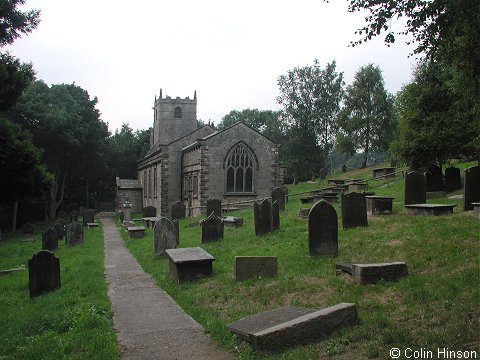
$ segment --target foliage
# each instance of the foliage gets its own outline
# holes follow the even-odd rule
[[[40,21],[40,10],[31,10],[24,12],[20,11],[17,7],[24,4],[26,0],[9,0],[0,2],[0,47],[13,43],[15,39],[19,38],[23,34],[27,34],[37,27]]]
[[[353,149],[362,150],[364,157],[362,167],[366,167],[369,151],[372,150],[387,150],[395,132],[395,126],[393,112],[393,97],[386,92],[380,67],[370,64],[360,68],[356,73],[352,85],[347,87],[344,102],[344,107],[339,115],[338,122],[345,135],[339,138],[341,147],[350,151]]]
[[[22,63],[17,59],[8,53],[0,53],[0,111],[5,111],[12,107],[28,85],[36,78],[31,64]]]

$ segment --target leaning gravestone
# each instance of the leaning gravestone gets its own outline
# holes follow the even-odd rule
[[[172,204],[172,220],[183,219],[185,219],[186,211],[186,205],[178,201],[177,201]]]
[[[79,223],[72,223],[66,225],[65,244],[68,245],[74,245],[81,244],[84,242],[83,233],[83,228],[81,224]]]
[[[207,200],[206,210],[206,214],[207,218],[213,211],[217,217],[221,217],[222,215],[222,209],[221,200],[217,199],[209,199],[211,200]]]
[[[279,206],[277,202],[278,201],[274,201],[272,205],[272,230],[279,230],[280,228],[280,213]]]
[[[469,210],[473,210],[474,207],[472,203],[480,202],[480,165],[476,165],[478,166],[473,166],[469,168],[465,169],[464,180],[464,209],[465,211]]]
[[[262,235],[268,233],[272,231],[272,205],[270,199],[264,198],[260,203],[254,202],[254,219],[255,233],[257,236]]]
[[[28,261],[29,275],[29,287],[30,297],[34,297],[43,294],[43,293],[53,291],[61,287],[60,274],[60,263],[59,258],[55,257],[54,254],[46,250],[42,250],[37,253]]]
[[[158,256],[163,255],[166,249],[175,249],[179,241],[178,238],[178,230],[174,223],[169,219],[165,217],[161,217],[159,221],[156,222],[153,229],[154,237],[154,254]]]
[[[445,189],[447,192],[451,192],[461,188],[461,180],[460,169],[456,167],[450,167],[445,169]]]
[[[309,256],[336,255],[338,254],[338,220],[336,212],[333,206],[327,200],[319,200],[310,210],[308,216],[308,240]]]
[[[52,251],[58,248],[58,237],[56,232],[52,229],[48,229],[46,232],[42,233],[42,249]]]
[[[95,222],[94,218],[95,216],[95,210],[85,210],[83,214],[83,226],[86,227],[88,223],[93,223]]]
[[[65,231],[64,224],[60,223],[62,222],[57,221],[54,225],[53,229],[57,235],[57,237],[60,241],[61,240],[63,239],[65,235]]]
[[[33,234],[34,230],[34,225],[30,223],[25,223],[22,228],[22,231],[23,235],[32,234]]]
[[[426,178],[426,191],[429,192],[437,192],[444,191],[444,183],[442,171],[440,167],[436,165],[431,165],[427,170],[425,174]]]
[[[224,235],[224,224],[222,220],[212,212],[206,219],[201,222],[202,230],[202,243],[211,242],[223,239]]]
[[[280,187],[275,187],[272,192],[272,203],[273,203],[277,202],[279,209],[279,211],[285,211],[286,194],[285,193],[284,189]]]
[[[366,201],[365,195],[361,193],[352,192],[347,194],[342,195],[341,200],[342,224],[344,229],[348,228],[368,226],[367,214]]]
[[[404,193],[405,205],[418,204],[422,204],[426,203],[426,184],[425,175],[422,173],[417,171],[414,171],[406,173],[405,178]]]

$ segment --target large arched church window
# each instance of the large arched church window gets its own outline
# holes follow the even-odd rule
[[[174,118],[182,118],[182,108],[180,107],[176,107],[174,110]]]
[[[225,167],[226,175],[226,193],[252,193],[254,190],[253,186],[254,176],[254,164],[255,160],[251,151],[243,144],[239,144],[231,150],[226,159]]]

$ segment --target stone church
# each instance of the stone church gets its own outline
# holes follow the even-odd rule
[[[209,126],[197,127],[197,97],[195,92],[193,99],[163,97],[161,89],[159,98],[155,97],[154,108],[154,122],[150,137],[150,148],[145,157],[138,162],[138,180],[143,190],[143,207],[152,206],[157,207],[157,216],[171,216],[171,205],[178,200],[186,205],[187,212],[194,216],[206,212],[206,203],[208,199],[220,199],[223,205],[259,199],[270,196],[273,188],[278,185],[283,185],[283,177],[278,162],[277,144],[241,122],[235,124],[221,131],[217,131]]]

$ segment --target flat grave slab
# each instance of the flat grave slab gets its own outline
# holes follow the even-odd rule
[[[300,200],[302,204],[313,203],[314,197],[312,196],[307,196],[305,197],[300,197]]]
[[[453,208],[457,205],[453,204],[412,204],[410,205],[405,205],[405,208],[407,208],[407,214],[416,216],[417,215],[431,215],[436,216],[445,214],[449,214],[453,213]]]
[[[395,168],[393,167],[387,167],[383,168],[379,168],[373,169],[373,178],[384,177],[395,177]]]
[[[349,183],[348,186],[348,191],[352,192],[356,192],[364,190],[367,190],[368,186],[368,184],[366,183]]]
[[[139,238],[144,237],[145,233],[145,227],[141,226],[133,226],[131,227],[127,227],[127,230],[130,238]]]
[[[374,215],[391,214],[393,212],[392,208],[394,197],[380,196],[370,195],[366,197],[367,209],[367,213]]]
[[[228,213],[228,212],[240,210],[240,208],[238,207],[224,207],[223,209],[222,207],[222,212],[224,213]]]
[[[408,275],[408,269],[405,262],[391,262],[387,263],[337,263],[336,266],[337,271],[342,271],[352,275],[355,282],[362,285],[367,284],[372,284],[382,280],[387,281],[395,281]]]
[[[87,228],[94,228],[100,226],[96,223],[89,223],[91,222],[85,224],[89,227]]]
[[[426,199],[440,198],[447,197],[447,195],[446,191],[432,191],[430,192],[426,192]]]
[[[214,257],[200,247],[194,247],[192,248],[166,249],[165,252],[169,258],[170,273],[173,280],[177,281],[179,283],[185,281],[191,281],[203,276],[209,276],[213,274],[212,263],[215,259]]]
[[[149,228],[154,226],[156,222],[158,222],[160,219],[160,217],[145,217],[143,218],[144,226],[148,228]]]
[[[229,227],[233,227],[237,228],[243,225],[243,218],[239,217],[227,216],[223,218],[224,226]]]
[[[301,345],[324,338],[340,327],[346,325],[354,324],[358,322],[358,312],[356,304],[342,303],[323,309],[310,309],[288,306],[246,317],[228,325],[227,326],[232,332],[248,342],[254,349],[275,351],[287,346],[292,346]]]

